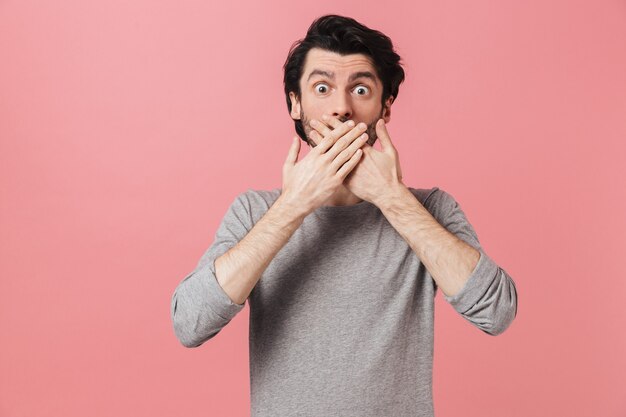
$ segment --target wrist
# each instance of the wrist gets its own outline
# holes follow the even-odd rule
[[[282,193],[271,207],[278,213],[279,217],[288,221],[289,222],[296,222],[301,223],[304,219],[309,213],[306,209],[302,208],[300,204],[296,201],[292,199],[284,193]]]
[[[400,181],[399,181],[386,188],[386,193],[379,195],[378,199],[373,203],[383,211],[389,207],[392,204],[399,199],[401,199],[407,195],[408,192],[412,197],[412,194],[404,184]]]

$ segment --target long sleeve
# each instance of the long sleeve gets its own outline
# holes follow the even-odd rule
[[[446,229],[479,251],[480,257],[478,262],[465,285],[458,293],[451,297],[443,294],[445,300],[449,302],[461,315],[476,327],[491,335],[499,335],[507,329],[517,314],[517,292],[514,281],[506,271],[495,263],[486,253],[480,244],[475,230],[469,222],[460,206],[450,194],[440,189],[433,193],[431,203],[436,207],[437,219]]]
[[[240,193],[235,199],[228,209],[218,228],[213,242],[202,256],[194,270],[190,273],[178,284],[171,298],[171,317],[175,334],[184,347],[197,347],[213,337],[225,326],[229,323],[234,316],[244,308],[245,304],[237,304],[232,301],[222,288],[216,278],[214,260],[238,243],[248,232],[251,228],[251,218],[249,210],[249,204],[244,193]]]

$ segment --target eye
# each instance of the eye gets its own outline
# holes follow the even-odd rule
[[[363,85],[360,85],[355,88],[355,90],[358,95],[363,95],[368,94],[370,90],[369,89],[368,87]]]
[[[314,87],[316,92],[321,93],[325,93],[328,91],[328,87],[327,85],[323,83],[319,83]]]

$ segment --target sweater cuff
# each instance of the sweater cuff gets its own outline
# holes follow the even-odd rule
[[[205,271],[199,271],[205,275],[208,288],[208,302],[210,307],[213,311],[224,319],[228,320],[232,319],[235,315],[243,309],[245,305],[245,301],[241,304],[234,303],[226,293],[217,280],[215,269],[215,260],[211,260],[201,269],[205,269]]]
[[[448,296],[444,294],[444,299],[450,303],[459,313],[464,313],[477,303],[484,295],[492,284],[497,275],[499,267],[482,249],[475,248],[481,253],[478,262],[462,289],[458,293],[453,296]]]

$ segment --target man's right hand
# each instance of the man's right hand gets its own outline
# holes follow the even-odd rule
[[[366,126],[363,122],[355,126],[353,120],[347,120],[322,139],[301,161],[297,161],[300,149],[301,138],[296,134],[283,167],[283,177],[282,200],[300,209],[305,216],[319,207],[340,187],[346,177],[356,165],[362,155],[361,147],[367,142]]]

